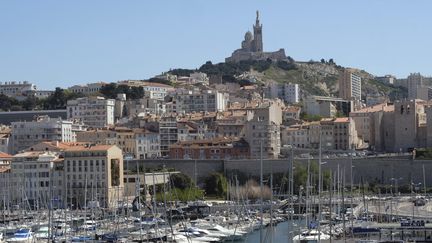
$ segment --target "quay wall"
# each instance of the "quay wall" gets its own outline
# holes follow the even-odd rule
[[[361,183],[361,178],[365,182],[377,181],[386,184],[396,184],[394,178],[398,179],[398,185],[405,185],[411,182],[418,183],[423,183],[423,166],[425,172],[426,186],[432,187],[432,160],[414,160],[408,156],[398,156],[394,157],[378,157],[356,158],[352,159],[348,158],[322,159],[322,170],[332,170],[335,174],[339,166],[340,171],[345,173],[345,181],[349,184],[351,172],[350,169],[352,164],[353,183],[357,184]],[[260,160],[244,159],[246,160],[182,160],[158,159],[156,160],[130,160],[128,163],[131,168],[135,168],[137,163],[142,167],[149,168],[161,168],[164,166],[167,168],[172,168],[188,175],[192,178],[196,178],[199,184],[203,179],[213,172],[221,172],[228,173],[234,171],[239,171],[244,174],[250,176],[259,176],[260,172]],[[284,173],[290,170],[291,166],[291,159],[276,159],[274,160],[263,160],[263,173],[268,175],[272,171],[275,173]],[[303,166],[307,166],[307,159],[295,159],[294,164],[294,168],[299,165]],[[311,159],[312,163],[317,163],[317,159]]]

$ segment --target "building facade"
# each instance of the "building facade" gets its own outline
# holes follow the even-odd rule
[[[242,159],[249,158],[250,154],[249,147],[248,143],[243,139],[217,138],[218,139],[206,140],[182,141],[169,146],[169,155],[170,159]]]
[[[29,205],[35,208],[46,208],[52,203],[53,207],[60,207],[63,205],[64,187],[63,180],[64,176],[63,163],[63,158],[60,157],[58,153],[47,151],[30,151],[14,155],[12,160],[10,173],[13,183],[11,190],[13,191],[11,201],[19,204],[22,199],[27,199]]]
[[[46,116],[40,117],[36,120],[31,122],[13,122],[11,125],[11,142],[10,151],[14,154],[31,146],[43,141],[51,141],[72,142],[76,141],[76,134],[77,130],[74,130],[73,122],[71,121],[62,120],[61,118],[52,118]]]
[[[181,113],[206,112],[213,112],[222,111],[226,110],[228,102],[228,95],[214,90],[193,91],[189,90],[185,90],[176,93],[173,98],[176,105],[176,109],[172,112]]]
[[[419,73],[411,73],[407,78],[408,97],[408,99],[416,99],[418,98],[418,94],[417,93],[419,87],[420,89],[423,85],[423,76]]]
[[[65,185],[67,188],[64,201],[70,206],[82,208],[90,203],[97,204],[101,207],[106,208],[113,208],[118,207],[118,199],[123,197],[124,184],[123,183],[123,155],[121,149],[114,145],[95,145],[87,144],[83,145],[74,146],[65,150],[64,157]]]
[[[114,125],[114,114],[115,100],[111,99],[106,99],[102,97],[84,97],[73,100],[69,100],[67,103],[67,115],[68,119],[72,119],[82,121],[86,125],[90,127],[98,128],[107,126]]]
[[[13,97],[19,99],[24,96],[30,95],[36,91],[36,85],[33,84],[26,81],[20,82],[10,81],[12,82],[3,82],[5,83],[0,82],[0,93],[9,97]]]
[[[282,122],[282,112],[280,104],[271,101],[268,103],[263,103],[260,107],[253,110],[254,115],[252,119],[246,123],[245,136],[246,141],[249,143],[251,155],[252,158],[260,158],[262,153],[263,158],[278,158],[280,151],[281,144],[280,141],[280,126]]]
[[[72,93],[81,93],[87,95],[96,93],[100,91],[103,86],[107,85],[106,83],[102,82],[99,82],[95,83],[90,83],[83,85],[75,85],[68,88]]]
[[[348,69],[346,69],[341,75],[339,79],[339,97],[346,100],[361,100],[362,93],[361,92],[361,77],[353,71]]]
[[[161,155],[164,156],[168,156],[169,154],[169,146],[175,143],[177,143],[178,139],[178,135],[177,118],[174,116],[163,116],[165,117],[161,117],[159,124],[160,146]]]

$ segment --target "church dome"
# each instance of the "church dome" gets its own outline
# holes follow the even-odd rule
[[[249,31],[248,30],[245,34],[245,41],[251,41],[253,38],[252,33]]]

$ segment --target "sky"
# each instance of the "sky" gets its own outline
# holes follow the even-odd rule
[[[333,58],[338,65],[363,69],[375,75],[393,74],[402,79],[412,72],[419,72],[426,76],[431,76],[432,38],[432,0],[403,1],[397,0],[329,0],[325,1],[313,0],[294,1],[290,0],[181,0],[123,0],[79,0],[69,1],[47,0],[2,0],[0,4],[0,81],[29,81],[35,83],[39,89],[50,89],[100,81],[110,82],[128,79],[146,79],[173,68],[198,68],[207,61],[221,62],[239,47],[246,31],[252,30],[256,10],[260,11],[265,51],[273,51],[284,48],[287,55],[299,61],[319,60]]]

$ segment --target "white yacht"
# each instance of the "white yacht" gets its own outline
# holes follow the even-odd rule
[[[307,230],[298,235],[297,235],[293,238],[293,242],[296,243],[318,243],[318,242],[322,243],[326,243],[330,242],[330,236],[319,231],[315,229],[309,229],[311,230]]]
[[[195,242],[221,242],[222,240],[221,238],[217,237],[212,237],[207,234],[203,231],[193,227],[190,227],[190,228],[178,230],[177,234],[183,235],[191,239]]]
[[[240,228],[238,229],[228,229],[220,225],[216,224],[198,224],[197,227],[205,229],[209,232],[211,233],[215,233],[222,234],[225,240],[229,240],[230,241],[234,240],[235,241],[243,239],[247,232],[240,230]]]

